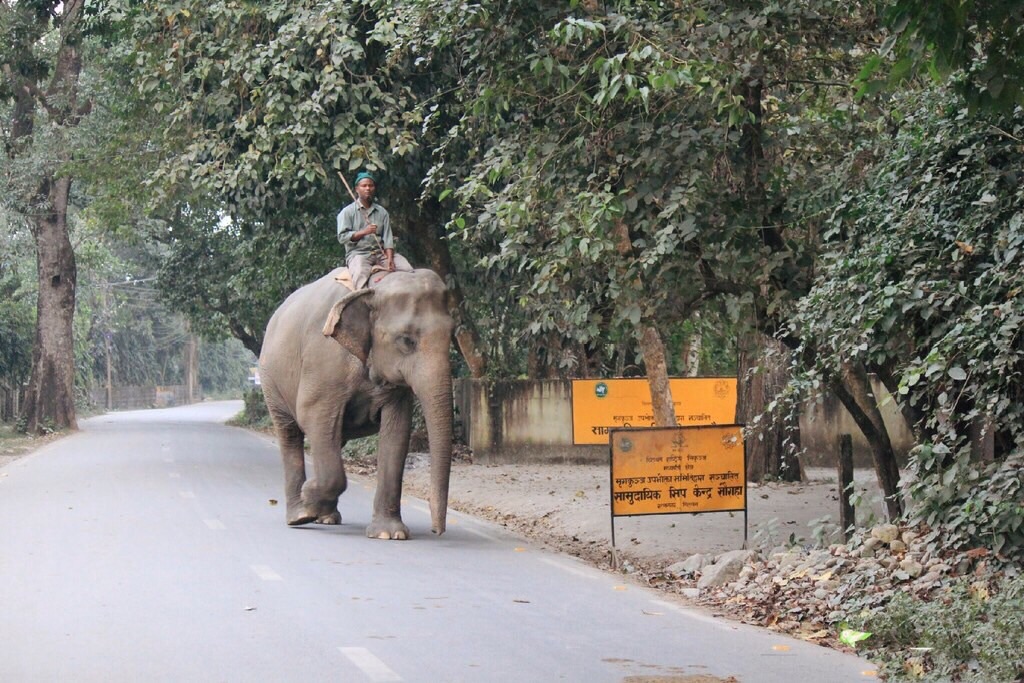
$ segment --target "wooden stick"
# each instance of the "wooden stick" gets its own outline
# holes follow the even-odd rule
[[[338,170],[338,174],[351,197],[354,201],[358,201],[356,196],[352,189],[347,182],[343,174]]]

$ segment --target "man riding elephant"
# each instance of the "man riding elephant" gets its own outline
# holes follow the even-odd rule
[[[414,270],[408,261],[394,251],[394,239],[389,215],[386,209],[376,202],[376,180],[369,172],[363,171],[356,176],[355,189],[356,199],[337,214],[337,238],[346,248],[346,262],[354,288],[361,289],[365,287],[375,266],[389,272]]]

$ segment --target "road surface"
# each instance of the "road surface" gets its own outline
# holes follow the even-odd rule
[[[282,475],[275,445],[267,437],[221,423],[242,408],[240,402],[218,402],[170,409],[113,413],[82,421],[80,432],[48,445],[0,471],[0,682],[236,681],[583,682],[736,680],[740,682],[876,680],[872,665],[861,659],[764,631],[709,617],[616,575],[593,569],[571,558],[542,551],[496,525],[451,512],[447,534],[432,537],[426,503],[407,497],[403,513],[414,539],[407,542],[370,540],[363,535],[371,514],[372,481],[354,478],[340,502],[343,525],[288,528],[284,522]]]

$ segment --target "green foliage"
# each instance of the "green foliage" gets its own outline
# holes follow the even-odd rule
[[[162,154],[159,163],[145,173],[143,204],[157,221],[143,226],[144,233],[164,245],[160,258],[158,287],[172,308],[187,315],[195,330],[212,339],[228,331],[258,354],[265,325],[275,307],[293,290],[339,265],[344,255],[335,238],[334,215],[349,198],[339,176],[363,167],[377,171],[386,204],[389,187],[420,185],[414,164],[406,181],[400,175],[402,159],[414,154],[409,131],[419,125],[407,86],[391,81],[381,55],[389,38],[385,22],[376,22],[368,3],[254,2],[182,2],[157,12],[141,12],[127,4],[123,10],[133,18],[128,41],[120,45],[120,61],[130,73],[135,105],[129,113],[143,123],[159,118],[144,137]],[[122,137],[124,146],[133,146],[139,129],[131,128]],[[391,211],[402,240],[402,210]]]
[[[880,54],[870,59],[861,75],[862,92],[876,91],[883,82],[870,80],[884,67],[889,84],[898,83],[924,67],[937,79],[950,79],[972,105],[1006,110],[1024,103],[1024,11],[1018,0],[993,0],[983,3],[958,0],[890,0],[885,10],[885,21],[892,32],[883,45]]]
[[[250,388],[243,392],[244,411],[240,418],[242,424],[249,426],[264,428],[270,428],[272,424],[264,399],[261,389],[257,388]]]
[[[35,300],[29,294],[13,263],[7,264],[0,262],[0,383],[12,387],[20,386],[28,377],[31,369],[31,351],[34,333],[35,311]]]
[[[852,49],[863,28],[855,11],[831,2],[782,9],[776,5],[757,10],[727,6],[666,8],[660,3],[616,3],[612,6],[537,7],[534,3],[452,3],[438,13],[431,3],[392,3],[410,28],[396,46],[456,79],[462,101],[450,107],[455,123],[437,150],[426,187],[456,202],[448,236],[517,308],[518,337],[551,346],[551,340],[569,339],[590,347],[606,342],[627,354],[634,329],[643,321],[671,331],[712,298],[746,294],[745,307],[764,291],[780,302],[761,302],[764,308],[776,307],[802,285],[807,228],[800,217],[809,207],[789,199],[799,186],[816,183],[815,164],[840,151],[832,126],[849,126],[847,93],[838,74],[853,74]],[[772,253],[764,249],[770,232]],[[735,321],[742,306],[732,306]]]
[[[247,385],[250,369],[256,365],[257,358],[236,339],[229,338],[215,342],[204,340],[199,349],[199,378],[205,397],[220,396],[237,397]]]
[[[200,203],[184,206],[157,238],[163,243],[157,264],[158,286],[164,300],[175,310],[187,315],[197,333],[211,339],[221,338],[227,332],[240,339],[255,356],[259,352],[266,324],[277,305],[298,286],[317,278],[338,265],[341,258],[332,223],[325,221],[297,232],[232,221]]]
[[[392,152],[400,154],[409,147],[405,112],[412,109],[407,90],[377,78],[381,42],[387,40],[364,3],[271,1],[266,3],[204,2],[192,0],[136,14],[129,53],[135,54],[136,82],[145,103],[166,119],[162,143],[174,153],[153,173],[152,186],[162,193],[177,188],[216,196],[231,214],[267,215],[268,210],[288,209],[329,187],[342,190],[336,174],[360,168],[381,169]]]
[[[1020,503],[1024,498],[1024,463],[1019,449],[1009,458],[993,463],[971,462],[969,448],[963,448],[952,458],[945,452],[944,443],[922,445],[915,450],[908,465],[916,474],[907,491],[917,504],[912,511],[911,523],[922,522],[933,530],[926,539],[937,549],[966,549],[978,547],[989,548],[1005,559],[1016,561],[1024,560],[1024,507]]]
[[[1024,191],[1018,180],[1024,122],[1022,110],[1003,116],[972,114],[948,92],[937,90],[908,97],[897,111],[901,125],[893,138],[851,157],[853,177],[839,175],[847,188],[825,234],[829,249],[820,262],[816,284],[793,320],[794,329],[816,352],[817,366],[826,373],[839,373],[845,361],[860,360],[885,380],[912,422],[922,446],[910,464],[917,481],[910,487],[920,518],[948,535],[955,545],[980,543],[1014,557],[1022,551],[1021,512],[1016,506],[994,505],[1004,495],[1019,496],[1020,456],[1024,447],[1024,406],[1021,379],[1024,368],[1024,345],[1020,333],[1024,313],[1022,251],[1024,244]],[[988,424],[998,463],[988,468],[969,462],[971,429]],[[984,490],[994,481],[1004,482],[991,496]]]
[[[872,633],[865,656],[883,665],[883,673],[892,680],[965,681],[1019,681],[1024,670],[1024,577],[1014,576],[990,581],[961,577],[933,600],[920,600],[905,592],[897,592],[885,608],[868,613],[859,622],[861,628]]]

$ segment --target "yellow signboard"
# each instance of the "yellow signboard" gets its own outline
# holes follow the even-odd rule
[[[612,429],[655,426],[648,380],[642,378],[632,379],[572,380],[573,441],[575,445],[608,443],[608,435]],[[716,378],[678,378],[669,380],[679,426],[733,424],[736,420],[737,378],[720,377]]]
[[[638,429],[615,429],[610,436],[611,464],[611,498],[612,516],[687,513],[746,510],[745,452],[741,425]]]

